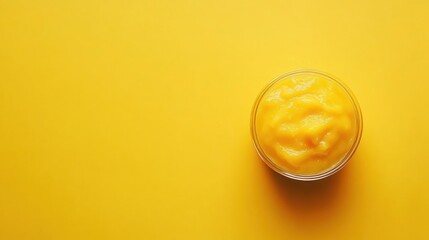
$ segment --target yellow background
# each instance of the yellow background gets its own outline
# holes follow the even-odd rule
[[[110,1],[0,0],[0,240],[87,239],[428,239],[429,195],[429,1],[281,1],[179,0],[163,1]],[[364,131],[361,144],[354,158],[339,174],[319,182],[305,183],[288,180],[272,172],[257,157],[251,143],[249,121],[253,101],[266,84],[280,74],[298,68],[313,68],[336,75],[352,89],[360,102],[364,118]]]

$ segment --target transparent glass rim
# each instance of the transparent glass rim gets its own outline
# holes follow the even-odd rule
[[[363,126],[363,119],[360,107],[357,99],[349,88],[340,80],[338,78],[331,75],[317,70],[309,69],[301,69],[283,74],[271,81],[261,92],[258,96],[254,104],[251,115],[251,133],[253,141],[253,144],[259,156],[271,169],[284,176],[292,179],[304,181],[312,181],[322,179],[330,176],[341,170],[348,162],[351,159],[359,145],[362,136]],[[356,125],[357,129],[354,143],[347,153],[337,164],[320,173],[314,174],[303,175],[291,173],[283,169],[272,161],[264,152],[258,140],[256,128],[256,115],[261,100],[268,90],[276,83],[290,76],[299,74],[314,74],[322,76],[338,84],[345,92],[349,97],[353,104],[356,118]]]

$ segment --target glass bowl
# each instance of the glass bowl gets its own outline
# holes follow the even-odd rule
[[[362,114],[357,100],[349,88],[342,82],[332,75],[313,70],[298,70],[281,75],[268,84],[259,95],[255,102],[251,116],[251,132],[253,143],[260,158],[273,170],[282,175],[292,179],[304,181],[310,181],[322,179],[332,175],[342,169],[354,154],[359,144],[362,134],[363,123]],[[260,103],[265,94],[268,92],[273,85],[289,77],[300,74],[313,75],[319,76],[338,84],[340,87],[346,94],[352,102],[356,119],[356,133],[354,137],[354,141],[350,148],[344,156],[329,168],[319,173],[302,175],[293,173],[283,168],[270,159],[264,151],[259,142],[256,126],[256,119]]]

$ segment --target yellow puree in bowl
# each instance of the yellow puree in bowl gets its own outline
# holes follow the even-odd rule
[[[356,116],[351,98],[343,88],[336,82],[325,77],[312,74],[300,74],[290,76],[279,81],[269,88],[260,101],[256,114],[256,136],[263,151],[271,161],[287,172],[294,174],[304,175],[321,173],[336,165],[350,150],[357,134]]]

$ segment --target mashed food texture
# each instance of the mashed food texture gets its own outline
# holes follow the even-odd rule
[[[321,173],[334,166],[345,157],[352,147],[357,135],[357,120],[356,113],[352,99],[340,84],[326,76],[312,73],[303,73],[290,75],[273,84],[262,96],[256,110],[254,127],[257,140],[264,154],[276,165],[285,171],[293,174],[304,175]]]

